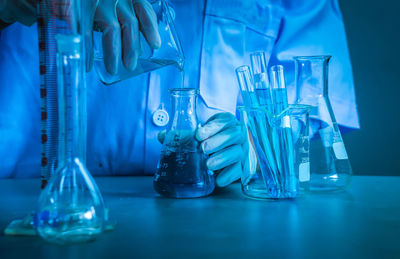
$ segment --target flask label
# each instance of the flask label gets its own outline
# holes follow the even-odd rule
[[[333,150],[335,155],[337,159],[341,160],[342,159],[348,159],[347,153],[343,142],[335,142],[337,143],[333,143]]]
[[[310,180],[310,162],[304,162],[306,163],[301,163],[299,166],[299,181],[301,182],[305,182]]]

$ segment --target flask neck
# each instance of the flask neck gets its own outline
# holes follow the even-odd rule
[[[299,103],[312,105],[316,105],[316,104],[320,98],[328,98],[328,79],[329,65],[330,56],[312,56],[310,57],[295,57],[296,91],[296,103]]]
[[[64,166],[71,163],[78,158],[83,163],[85,163],[86,139],[86,129],[85,125],[86,121],[86,107],[85,98],[86,91],[83,78],[84,66],[82,57],[80,36],[66,35],[61,35],[57,39],[57,83],[58,91],[59,139],[58,160],[59,166]]]
[[[173,119],[171,123],[170,130],[195,130],[197,126],[197,116],[196,112],[197,98],[198,90],[191,88],[181,88],[177,89],[171,89],[171,99],[173,111]]]

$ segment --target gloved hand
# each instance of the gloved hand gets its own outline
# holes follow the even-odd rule
[[[141,52],[141,48],[139,39],[139,31],[143,34],[147,42],[154,50],[161,46],[161,39],[158,30],[157,17],[150,3],[145,0],[100,0],[94,16],[94,29],[103,33],[102,40],[104,59],[106,70],[111,74],[116,74],[118,71],[118,65],[122,55],[122,60],[125,67],[130,70],[134,70],[137,64],[138,58]],[[87,50],[92,53],[94,50]],[[89,55],[92,59],[93,54]],[[90,65],[93,62],[89,61]]]
[[[243,155],[242,145],[245,139],[242,133],[240,124],[236,118],[230,113],[222,112],[224,113],[218,113],[208,119],[204,126],[198,128],[196,135],[197,140],[201,142],[201,147],[204,153],[210,156],[207,161],[207,165],[208,169],[214,171],[217,175],[216,180],[217,186],[224,187],[237,180],[241,177],[242,168],[241,166],[241,162]]]
[[[16,22],[20,22],[20,23],[25,25],[30,26],[36,21],[36,0],[0,0],[0,20],[7,24],[11,24]]]

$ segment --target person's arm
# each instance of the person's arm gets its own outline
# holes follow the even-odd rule
[[[295,98],[295,69],[293,57],[297,56],[332,55],[329,65],[329,97],[334,111],[335,117],[339,125],[348,129],[346,130],[359,128],[359,123],[355,95],[351,62],[347,44],[345,28],[337,0],[289,0],[283,2],[283,8],[284,14],[279,36],[275,44],[271,57],[271,61],[270,65],[279,64],[284,65],[289,98],[289,102],[293,102]]]
[[[27,26],[31,26],[36,20],[36,0],[0,0],[0,31],[13,23],[18,22]]]
[[[103,38],[104,60],[107,71],[112,74],[118,73],[118,65],[121,58],[126,69],[135,70],[140,52],[140,32],[143,34],[148,44],[155,49],[160,47],[161,41],[158,31],[157,18],[155,13],[150,3],[145,0],[94,0],[92,1],[86,0],[95,11],[93,19],[95,21],[90,21],[85,35],[91,35],[93,28],[103,33]],[[3,29],[9,25],[18,22],[27,26],[31,26],[36,20],[36,0],[0,0],[0,29]],[[92,45],[88,44],[86,51],[90,53],[87,63],[92,65],[93,53]],[[89,9],[85,11],[89,14]],[[88,66],[89,71],[92,66]],[[64,1],[72,1],[70,0],[61,0]]]

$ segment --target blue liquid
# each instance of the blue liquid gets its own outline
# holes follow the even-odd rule
[[[271,195],[271,198],[280,198],[282,190],[282,183],[277,166],[277,162],[276,157],[274,153],[275,152],[272,141],[274,141],[269,137],[269,133],[274,132],[274,127],[270,127],[268,120],[264,113],[254,112],[250,113],[249,122],[251,133],[256,151],[257,156],[260,163],[260,167],[265,184]]]
[[[256,89],[256,93],[259,105],[266,106],[269,111],[272,112],[273,112],[272,107],[272,98],[270,89],[266,88],[262,88],[264,89]]]
[[[242,91],[241,94],[243,101],[244,106],[249,107],[257,107],[259,105],[257,97],[255,92],[250,92]]]
[[[291,128],[278,128],[278,132],[280,147],[280,162],[282,171],[281,174],[283,176],[284,188],[286,193],[289,198],[295,197],[297,192],[297,180],[295,175],[294,162],[294,151]]]
[[[213,173],[207,169],[205,156],[201,151],[193,152],[177,152],[163,151],[158,171],[154,178],[154,189],[160,194],[166,197],[181,198],[192,198],[206,196],[210,194],[215,189],[215,179]]]
[[[281,125],[277,125],[277,132],[278,142],[274,142],[274,146],[276,153],[278,162],[278,166],[284,187],[285,192],[289,198],[295,197],[297,192],[297,180],[295,175],[294,162],[294,149],[292,135],[292,131],[290,123],[290,118],[285,113],[280,119]],[[273,105],[275,114],[279,114],[285,110],[288,106],[288,101],[286,88],[272,89]]]
[[[280,88],[278,89],[274,89],[273,88],[272,93],[274,108],[274,113],[277,114],[281,113],[284,110],[288,107],[288,103],[287,92],[285,88]]]

